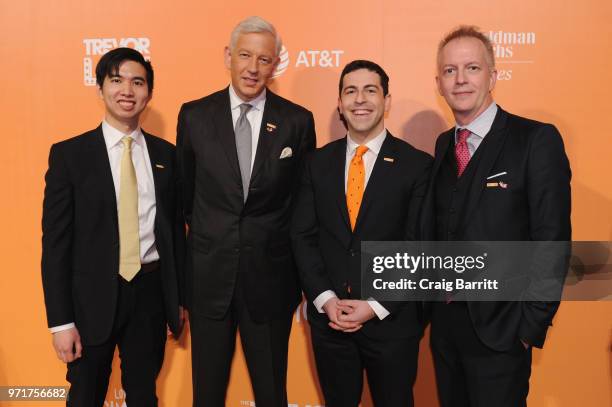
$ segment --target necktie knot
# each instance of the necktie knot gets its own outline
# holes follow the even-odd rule
[[[466,129],[460,129],[457,133],[457,144],[464,143],[466,143],[467,139],[471,133],[470,130]]]
[[[133,140],[134,139],[128,136],[124,136],[121,140],[123,144],[126,149],[131,150]]]
[[[357,149],[355,156],[357,158],[362,158],[363,155],[368,151],[368,147],[363,145],[360,145]]]
[[[253,106],[252,105],[247,103],[244,103],[240,105],[240,111],[241,109],[240,116],[243,116],[247,114]]]

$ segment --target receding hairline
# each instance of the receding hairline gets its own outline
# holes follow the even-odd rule
[[[282,40],[275,28],[271,23],[260,17],[256,16],[252,16],[243,20],[236,25],[232,31],[230,37],[229,48],[230,52],[233,51],[236,46],[238,39],[241,35],[253,33],[260,33],[264,34],[267,33],[273,36],[275,43],[275,56],[279,55],[282,48]]]
[[[472,38],[480,42],[484,48],[485,54],[485,58],[490,70],[495,70],[495,54],[490,39],[475,26],[466,25],[462,25],[447,33],[439,43],[436,58],[438,70],[441,66],[441,56],[444,49],[448,44],[456,40],[467,38]]]

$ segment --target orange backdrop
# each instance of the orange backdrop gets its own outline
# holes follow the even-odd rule
[[[141,0],[71,1],[0,1],[0,100],[3,147],[0,151],[3,198],[0,202],[2,277],[0,288],[0,385],[64,385],[65,366],[55,358],[46,324],[40,277],[40,225],[44,175],[50,144],[95,127],[103,117],[103,105],[98,98],[91,71],[104,50],[120,45],[137,46],[152,60],[157,77],[154,97],[144,116],[143,128],[174,143],[177,114],[181,103],[206,95],[229,84],[229,76],[223,65],[222,52],[233,26],[247,15],[258,14],[273,22],[283,37],[288,57],[285,71],[271,84],[273,90],[314,111],[319,146],[343,134],[335,113],[338,76],[344,64],[359,57],[377,61],[389,72],[393,103],[386,125],[392,132],[431,154],[436,136],[453,123],[450,112],[435,90],[435,47],[443,34],[457,24],[472,23],[491,33],[496,45],[500,75],[495,94],[496,102],[513,113],[557,124],[563,136],[573,169],[573,223],[575,240],[612,240],[611,140],[609,130],[609,76],[612,71],[612,3],[608,0],[564,1],[534,0],[452,2],[448,1],[360,0],[277,2],[271,0],[222,2],[185,0],[154,2]],[[567,302],[562,304],[544,351],[535,350],[529,404],[536,407],[611,406],[611,363],[612,305],[608,302]],[[296,407],[323,405],[317,383],[302,305],[295,317],[290,346],[288,383],[289,401]],[[168,341],[165,364],[159,382],[161,406],[187,406],[191,404],[190,348],[187,334],[178,342]],[[426,337],[422,343],[416,395],[418,406],[437,406],[431,358]],[[252,394],[241,352],[237,353],[227,401],[228,406],[252,406]],[[124,404],[116,362],[106,405],[116,407]],[[14,406],[42,404],[21,402]]]

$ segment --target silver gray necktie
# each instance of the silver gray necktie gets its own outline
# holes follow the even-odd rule
[[[242,181],[244,202],[247,199],[250,181],[251,171],[252,141],[252,134],[251,125],[247,118],[247,113],[253,106],[249,104],[241,104],[240,107],[241,111],[235,127],[235,138],[240,170]]]

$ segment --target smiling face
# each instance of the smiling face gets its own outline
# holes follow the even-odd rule
[[[497,72],[494,67],[489,66],[486,56],[486,48],[480,40],[472,37],[460,37],[448,42],[440,52],[438,62],[438,73],[436,80],[440,95],[444,97],[452,111],[459,125],[467,125],[480,115],[493,101],[491,93],[495,86]]]
[[[100,95],[104,102],[105,106],[105,120],[112,126],[125,132],[134,130],[138,125],[140,115],[145,108],[151,97],[147,84],[145,68],[139,63],[131,60],[126,60],[119,65],[118,71],[113,74],[107,75],[103,82],[102,86],[99,90]]]
[[[351,72],[345,75],[342,81],[342,87],[338,103],[338,109],[345,119],[350,134],[353,139],[361,144],[366,142],[380,134],[384,128],[384,114],[390,109],[391,97],[389,94],[385,96],[382,87],[380,77],[376,72],[363,68]]]
[[[271,78],[278,63],[278,58],[276,54],[276,41],[273,35],[267,32],[260,33],[246,33],[239,36],[233,49],[226,47],[225,52],[225,63],[231,74],[232,85],[237,95],[244,101],[249,101],[257,97],[262,92],[266,85],[267,81]]]

